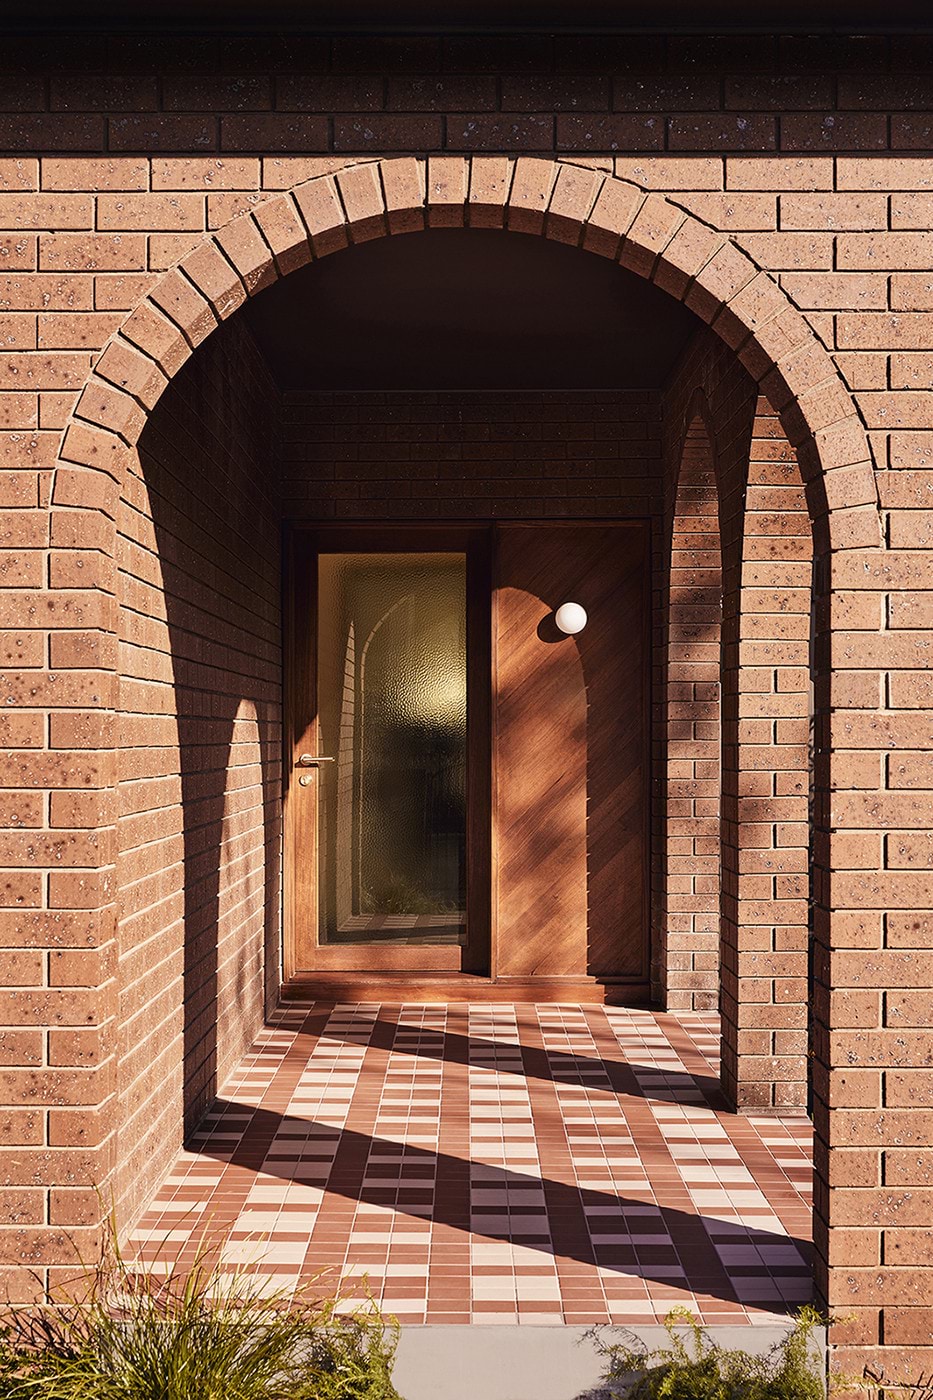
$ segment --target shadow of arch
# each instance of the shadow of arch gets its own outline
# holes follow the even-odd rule
[[[138,482],[152,516],[148,548],[158,563],[161,583],[141,596],[135,579],[131,601],[144,615],[141,637],[160,679],[158,695],[141,694],[137,704],[174,717],[177,733],[176,773],[179,786],[180,860],[162,873],[165,885],[180,902],[179,921],[164,931],[180,970],[180,997],[170,1017],[178,1027],[180,1064],[168,1075],[180,1097],[178,1119],[189,1134],[216,1095],[221,1082],[245,1050],[278,990],[281,732],[278,500],[265,440],[266,416],[259,411],[259,387],[241,374],[242,347],[232,327],[182,370],[150,417],[138,445]],[[259,416],[251,439],[239,434],[240,404],[246,397]],[[126,549],[123,569],[132,575],[135,555]],[[154,749],[153,767],[170,756]]]
[[[672,500],[667,502],[664,545],[667,583],[666,642],[662,655],[665,713],[660,740],[662,751],[656,855],[656,975],[666,1008],[672,1011],[714,1010],[718,1007],[719,966],[721,650],[722,638],[723,586],[719,482],[709,406],[702,391],[695,391],[686,410],[686,426],[679,441]]]
[[[522,775],[499,789],[496,801],[499,883],[509,893],[499,904],[500,975],[588,976],[606,985],[609,996],[637,986],[642,996],[648,980],[649,663],[651,607],[649,532],[644,522],[587,521],[570,530],[541,524],[504,526],[498,540],[497,621],[495,695],[498,769]],[[590,621],[578,634],[557,633],[553,614],[568,599],[582,605]]]
[[[829,787],[826,759],[813,744],[814,625],[821,603],[814,566],[822,546],[820,534],[808,511],[799,451],[783,437],[773,405],[760,393],[753,407],[744,496],[737,510],[724,501],[723,524],[724,588],[722,698],[721,950],[722,1082],[729,1099],[742,1109],[804,1108],[808,1100],[808,965],[812,942],[811,860],[812,790]],[[759,1030],[759,1057],[745,1049]],[[768,1003],[767,1022],[762,1026],[756,1004]]]

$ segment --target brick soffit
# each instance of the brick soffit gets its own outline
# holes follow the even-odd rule
[[[54,474],[52,506],[96,508],[114,520],[127,459],[164,388],[199,344],[254,294],[311,261],[373,238],[436,227],[498,228],[539,234],[618,262],[684,303],[735,352],[772,404],[798,456],[818,537],[826,549],[878,548],[882,542],[877,492],[868,440],[856,407],[828,352],[776,281],[724,234],[660,193],[651,193],[593,166],[555,159],[495,156],[401,157],[348,163],[275,196],[210,234],[164,274],[103,348],[65,429]]]

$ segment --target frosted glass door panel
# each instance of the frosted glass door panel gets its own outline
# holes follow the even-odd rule
[[[321,756],[330,759],[319,766],[319,938],[321,943],[462,943],[465,935],[467,666],[465,553],[322,553],[318,556],[317,683]]]

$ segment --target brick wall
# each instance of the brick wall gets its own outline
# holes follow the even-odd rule
[[[739,610],[733,617],[734,683],[725,690],[724,719],[724,884],[735,942],[727,935],[723,953],[723,1016],[736,1027],[734,1037],[725,1035],[724,1087],[749,1108],[804,1106],[808,1102],[807,1066],[810,851],[809,835],[811,690],[810,617],[814,541],[797,459],[767,398],[757,396],[752,427],[742,535],[741,576],[732,593]],[[726,621],[726,658],[730,651],[730,627]]]
[[[2,619],[8,634],[0,733],[7,748],[2,929],[5,1043],[2,1187],[11,1219],[2,1257],[14,1281],[70,1257],[68,1234],[93,1253],[93,1219],[85,1184],[111,1177],[117,1064],[113,713],[118,709],[115,520],[126,451],[181,361],[262,281],[353,239],[431,222],[477,222],[543,232],[615,257],[693,307],[741,357],[797,447],[816,553],[812,1066],[817,1149],[817,1280],[836,1312],[852,1318],[834,1331],[847,1370],[868,1363],[909,1379],[933,1363],[933,1324],[924,1254],[930,1209],[923,1180],[933,1136],[929,1043],[933,781],[928,765],[933,576],[929,512],[933,414],[931,403],[929,42],[909,35],[858,39],[520,36],[236,40],[198,37],[170,46],[119,35],[4,39],[0,93],[0,451]],[[735,871],[736,917],[766,931],[799,927],[798,871]],[[754,635],[751,607],[723,618],[735,671],[762,669],[750,657],[801,638]],[[733,807],[737,866],[753,797],[736,729]],[[773,941],[736,989],[799,981],[799,953],[782,973]],[[443,152],[427,176],[412,163],[384,164],[376,182],[358,158]],[[780,695],[778,665],[742,705]],[[739,713],[733,719],[797,725],[804,714]],[[557,152],[566,162],[510,162],[508,154]],[[803,696],[802,667],[786,661],[792,696]],[[764,900],[737,883],[770,880]],[[486,151],[468,171],[454,151]],[[123,337],[99,354],[130,311]],[[781,855],[804,850],[799,830]],[[182,256],[186,270],[161,277]]]
[[[262,1022],[266,985],[277,981],[279,932],[279,812],[281,748],[281,653],[277,394],[247,331],[234,321],[208,343],[168,388],[145,429],[120,507],[120,746],[118,754],[119,847],[118,1076],[117,1195],[121,1225],[142,1209],[181,1143],[183,1128],[195,1124]]]
[[[933,135],[923,114],[928,104],[929,39],[909,36],[774,36],[550,35],[491,37],[481,35],[215,37],[190,34],[182,41],[87,33],[64,37],[7,36],[0,144],[9,150],[135,153],[345,153],[426,150],[575,152],[651,159],[663,153],[815,153],[931,150]],[[765,228],[774,210],[774,181],[744,186],[760,193],[743,214]],[[719,188],[693,178],[683,188],[699,191]]]
[[[541,518],[657,515],[660,507],[660,408],[657,396],[646,393],[504,393],[285,394],[283,408],[283,493],[285,514],[295,518]]]

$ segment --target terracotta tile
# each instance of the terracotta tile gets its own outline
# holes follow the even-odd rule
[[[224,1255],[254,1252],[257,1271],[280,1279],[319,1274],[358,1288],[364,1278],[376,1298],[404,1322],[656,1322],[676,1303],[686,1303],[706,1321],[752,1322],[803,1302],[809,1288],[810,1131],[802,1120],[727,1116],[704,1096],[718,1044],[715,1018],[656,1016],[647,1011],[573,1006],[459,1006],[305,1007],[248,1054],[136,1229],[137,1257],[153,1261],[165,1244],[189,1263],[206,1224]]]

